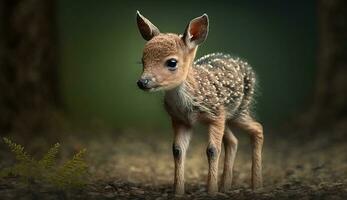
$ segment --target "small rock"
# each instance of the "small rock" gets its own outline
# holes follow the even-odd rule
[[[88,195],[93,196],[99,196],[101,194],[97,192],[88,192]]]
[[[164,197],[168,197],[168,195],[169,194],[165,193],[161,196]]]
[[[110,185],[106,185],[104,188],[105,192],[114,192],[115,189],[111,186]]]
[[[144,194],[146,192],[140,189],[138,189],[133,191],[135,194]]]
[[[215,195],[222,197],[230,197],[228,195],[224,193],[219,192]]]
[[[116,196],[114,193],[107,193],[102,195],[107,198],[112,198]]]

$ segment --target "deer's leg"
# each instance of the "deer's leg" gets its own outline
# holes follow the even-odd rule
[[[209,194],[213,194],[218,191],[218,164],[221,151],[221,145],[224,133],[225,122],[225,118],[224,115],[217,117],[220,119],[216,119],[209,124],[209,141],[208,146],[206,152],[207,154],[209,167],[208,176],[207,191]]]
[[[238,145],[238,141],[230,129],[226,127],[225,130],[223,138],[224,147],[225,151],[224,166],[222,178],[220,191],[224,192],[229,190],[231,187],[233,172],[233,168],[237,150]]]
[[[184,194],[185,190],[184,185],[184,164],[186,156],[186,152],[188,148],[191,136],[191,128],[187,126],[177,122],[173,122],[174,136],[174,140],[172,148],[175,165],[174,186],[174,190],[176,195],[179,195]]]
[[[238,127],[244,130],[249,133],[251,138],[252,152],[252,190],[262,187],[262,150],[264,137],[263,134],[263,128],[261,124],[249,116],[237,120],[235,123]]]

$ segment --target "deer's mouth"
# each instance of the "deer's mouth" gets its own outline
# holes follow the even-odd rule
[[[142,89],[143,91],[150,92],[154,92],[159,91],[163,89],[163,87],[159,85],[155,85],[152,83],[153,84],[149,84],[145,86],[139,88]]]
[[[152,92],[154,92],[163,90],[163,87],[158,85],[157,85],[155,86],[154,86],[148,89],[147,91]]]

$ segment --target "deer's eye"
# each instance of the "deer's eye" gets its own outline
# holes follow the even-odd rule
[[[171,71],[173,71],[177,69],[177,60],[172,58],[172,59],[167,60],[166,63],[166,67]]]

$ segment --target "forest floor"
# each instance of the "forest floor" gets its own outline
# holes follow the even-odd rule
[[[87,157],[90,175],[87,186],[81,190],[69,192],[46,190],[42,187],[35,189],[24,189],[18,186],[18,178],[7,178],[0,180],[0,199],[158,199],[272,199],[347,199],[347,140],[340,137],[327,136],[297,140],[304,137],[290,137],[282,138],[277,135],[265,135],[265,142],[263,156],[263,168],[264,188],[253,192],[249,187],[251,162],[249,138],[244,134],[235,134],[239,139],[239,148],[235,163],[233,185],[232,189],[226,193],[219,193],[214,196],[207,195],[205,187],[207,176],[207,159],[205,155],[205,149],[207,141],[206,133],[195,132],[188,152],[186,166],[186,195],[178,197],[173,196],[172,183],[174,169],[171,152],[172,136],[169,131],[155,134],[128,130],[117,134],[102,133],[90,136],[89,132],[72,134],[60,141],[62,149],[60,156],[63,160],[69,157],[80,148],[87,148]],[[42,137],[32,138],[26,146],[31,145],[27,150],[33,153],[44,151],[55,142],[51,143]],[[0,155],[2,163],[6,162],[11,155],[2,142]],[[222,164],[219,171],[222,172]]]

